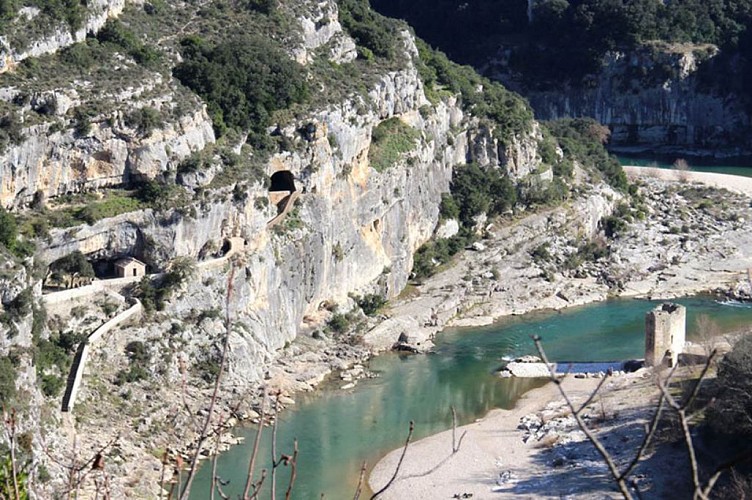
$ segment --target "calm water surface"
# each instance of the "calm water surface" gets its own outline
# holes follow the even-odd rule
[[[541,384],[533,380],[499,379],[492,374],[504,357],[533,353],[530,335],[539,334],[551,359],[571,361],[608,361],[643,357],[644,314],[656,303],[639,300],[616,300],[572,309],[560,313],[544,312],[506,319],[490,327],[446,331],[439,336],[435,353],[423,356],[382,355],[372,360],[369,367],[381,377],[362,381],[351,391],[338,390],[339,382],[314,393],[297,395],[297,407],[281,414],[278,439],[279,450],[292,451],[292,440],[297,436],[300,451],[299,471],[293,497],[297,499],[318,499],[323,492],[328,500],[352,498],[362,461],[372,465],[387,452],[403,444],[410,419],[415,421],[415,437],[420,438],[451,427],[450,405],[455,406],[463,423],[467,423],[495,408],[511,408],[522,393]],[[692,298],[677,301],[688,306],[688,338],[697,338],[696,326],[697,315],[708,315],[725,331],[739,330],[752,323],[752,306],[722,305],[711,300]],[[255,429],[238,429],[237,433],[246,437],[246,443],[220,456],[218,463],[219,476],[230,481],[224,488],[234,498],[242,492]],[[202,467],[193,490],[195,499],[208,498],[210,467]],[[257,469],[268,467],[270,430],[259,457],[265,458]],[[289,475],[278,476],[278,496],[283,497]]]
[[[748,177],[752,177],[752,160],[740,161],[706,160],[689,158],[687,161],[691,171],[719,173],[743,176]],[[675,157],[663,157],[659,159],[655,157],[647,157],[627,155],[615,155],[622,165],[643,166],[649,166],[670,169],[672,169],[674,163],[679,156]]]

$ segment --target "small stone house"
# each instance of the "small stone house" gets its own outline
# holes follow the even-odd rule
[[[132,277],[145,276],[146,272],[146,265],[142,262],[132,257],[126,257],[115,262],[115,270],[118,277]]]

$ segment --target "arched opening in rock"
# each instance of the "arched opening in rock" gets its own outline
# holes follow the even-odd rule
[[[372,226],[374,231],[377,232],[379,231],[380,227],[380,219],[375,219],[373,222]]]
[[[274,173],[271,177],[271,185],[269,191],[272,192],[286,191],[290,194],[296,190],[294,182],[294,175],[288,170],[283,170]]]
[[[278,208],[278,213],[281,213],[284,209],[288,199],[292,193],[296,191],[293,174],[288,170],[280,170],[271,175],[271,185],[269,189],[269,194],[270,202]]]

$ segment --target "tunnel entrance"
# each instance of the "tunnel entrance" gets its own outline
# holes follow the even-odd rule
[[[294,176],[289,170],[284,170],[273,173],[271,177],[271,186],[269,190],[271,192],[285,191],[291,193],[295,191]]]
[[[280,170],[271,175],[271,185],[269,189],[269,195],[271,203],[277,206],[278,213],[281,213],[284,209],[289,198],[296,190],[293,174],[288,170]]]

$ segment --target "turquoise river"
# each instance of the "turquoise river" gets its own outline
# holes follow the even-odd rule
[[[721,160],[698,158],[686,158],[690,170],[695,171],[736,175],[748,177],[752,177],[752,160],[748,159],[743,161],[738,159],[725,161]],[[615,156],[622,165],[643,166],[647,166],[672,169],[674,162],[682,156],[664,156],[659,158],[654,156],[647,157],[638,155],[628,155],[623,154]]]
[[[361,465],[365,461],[371,466],[388,451],[400,447],[404,440],[410,419],[415,421],[415,438],[421,438],[451,427],[450,405],[455,406],[462,423],[470,422],[494,408],[511,408],[521,394],[543,382],[518,379],[500,379],[493,374],[505,357],[533,353],[530,335],[539,334],[551,359],[563,361],[609,361],[643,357],[644,314],[656,303],[639,300],[620,299],[571,309],[561,312],[542,312],[507,318],[489,327],[445,331],[439,335],[434,353],[426,355],[385,354],[372,359],[368,368],[380,377],[363,380],[352,390],[341,390],[338,383],[326,384],[314,393],[296,395],[297,405],[280,415],[278,443],[280,451],[291,451],[294,437],[299,441],[299,471],[293,494],[295,499],[320,499],[323,492],[327,499],[352,499]],[[677,301],[688,306],[688,339],[697,339],[696,322],[699,315],[708,315],[724,332],[745,329],[752,323],[752,304],[722,304],[707,298],[689,298]],[[223,488],[233,498],[237,498],[244,486],[255,428],[237,429],[247,442],[221,455],[218,461],[218,475],[228,483]],[[192,499],[208,498],[210,467],[204,464],[194,485]],[[267,428],[258,469],[269,466],[270,432]],[[278,475],[278,496],[283,498],[288,476],[284,472]]]

